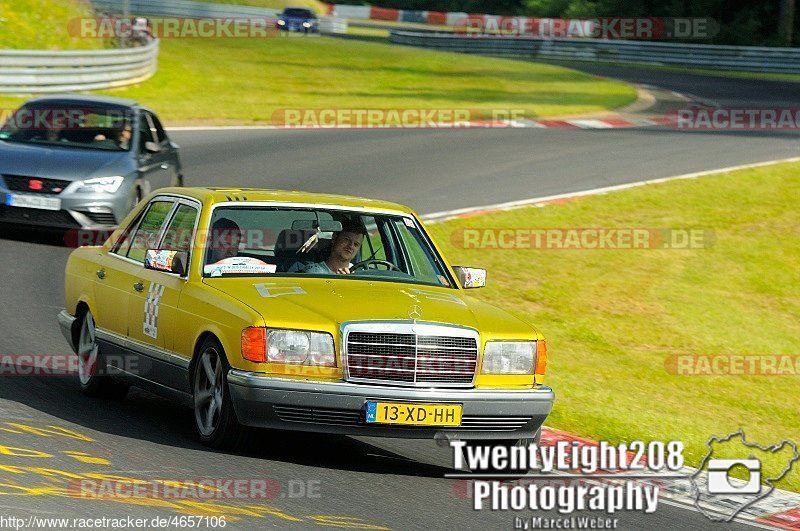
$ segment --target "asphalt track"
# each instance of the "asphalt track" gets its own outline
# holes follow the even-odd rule
[[[133,516],[228,515],[228,529],[250,529],[258,527],[383,526],[399,529],[512,529],[515,516],[530,517],[533,513],[474,511],[461,483],[441,478],[444,468],[422,462],[444,463],[437,448],[403,446],[403,442],[390,442],[382,449],[360,439],[254,432],[243,449],[231,454],[210,451],[193,440],[190,410],[139,390],[120,403],[92,400],[80,395],[73,377],[2,377],[0,396],[0,516],[113,517]],[[172,136],[182,146],[188,184],[262,186],[374,196],[407,203],[424,213],[553,194],[798,155],[798,136],[785,133],[692,133],[661,128],[627,130],[431,130],[247,131],[177,132]],[[58,245],[60,237],[4,230],[0,242],[0,294],[0,354],[60,354],[68,351],[54,318],[63,304],[63,270],[69,250]],[[93,473],[136,478],[270,478],[271,496],[266,500],[215,500],[193,505],[183,502],[70,498],[60,489]],[[661,503],[654,514],[632,513],[617,515],[622,529],[746,529],[748,524],[714,526],[699,513]],[[34,432],[19,425],[41,428],[54,426],[72,431]],[[417,455],[419,462],[399,455]],[[747,88],[739,97],[750,98]]]

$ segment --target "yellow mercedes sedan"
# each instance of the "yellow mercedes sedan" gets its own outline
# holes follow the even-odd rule
[[[78,378],[87,395],[122,398],[132,385],[183,401],[193,408],[197,434],[202,442],[217,449],[235,446],[247,426],[353,435],[508,442],[535,439],[554,402],[554,392],[543,383],[547,357],[545,338],[532,324],[468,295],[468,290],[485,286],[486,270],[450,265],[412,210],[398,204],[353,197],[257,189],[165,188],[146,196],[102,246],[82,246],[71,253],[65,272],[65,309],[57,317],[63,333],[80,360]]]

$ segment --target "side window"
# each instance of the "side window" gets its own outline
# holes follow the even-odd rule
[[[146,142],[154,142],[156,141],[151,130],[151,126],[146,113],[141,113],[140,118],[139,125],[140,129],[139,152],[141,153],[145,153],[145,146]]]
[[[177,209],[166,231],[164,239],[160,247],[163,250],[190,251],[198,210],[194,207],[184,204],[180,204]]]
[[[151,119],[155,130],[156,141],[162,144],[169,140],[158,118],[154,115],[150,114]]]
[[[370,216],[362,216],[361,220],[367,231],[367,235],[364,240],[360,250],[360,258],[357,254],[356,261],[371,259],[384,260],[388,260],[387,250],[384,243],[379,225],[375,217]]]
[[[395,221],[395,226],[404,246],[408,253],[408,257],[411,263],[412,272],[415,276],[428,279],[434,282],[440,282],[437,276],[437,272],[432,264],[434,259],[429,253],[425,245],[421,244],[419,232],[410,220],[404,217],[403,221],[399,220]]]
[[[147,212],[143,218],[133,237],[129,248],[127,252],[127,257],[138,262],[144,262],[146,250],[155,248],[158,244],[157,240],[161,229],[174,203],[171,201],[155,201],[150,204]]]

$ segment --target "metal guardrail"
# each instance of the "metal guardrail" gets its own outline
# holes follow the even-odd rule
[[[780,73],[800,73],[800,48],[782,48],[671,43],[596,39],[576,39],[558,38],[546,39],[527,37],[478,36],[458,35],[452,33],[418,32],[391,30],[390,43],[456,52],[498,56],[537,58],[550,60],[625,63],[644,63],[658,65],[687,66],[716,69]]]
[[[140,82],[152,76],[156,72],[159,44],[158,40],[152,40],[147,45],[133,48],[81,51],[9,50],[0,50],[0,93],[24,94],[91,90],[122,86]]]
[[[218,18],[251,17],[276,18],[280,10],[229,4],[221,4],[198,2],[187,0],[128,0],[128,9],[131,14],[154,17],[199,18]],[[319,27],[321,33],[347,33],[347,22],[345,18],[326,16],[321,16]],[[125,0],[91,0],[95,10],[120,14],[123,10]]]

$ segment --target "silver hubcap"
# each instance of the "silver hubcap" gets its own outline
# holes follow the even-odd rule
[[[96,367],[98,355],[98,349],[96,341],[95,325],[91,313],[87,313],[84,319],[80,332],[78,348],[78,356],[79,360],[78,367],[78,374],[80,382],[85,386],[89,384],[92,377],[96,371]]]
[[[195,371],[194,402],[196,422],[201,433],[205,436],[211,435],[218,425],[223,399],[223,393],[222,362],[218,353],[215,348],[209,348],[202,353]]]

